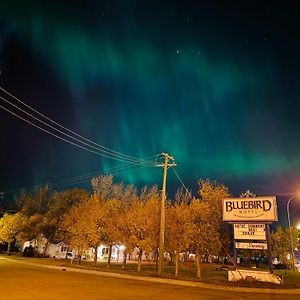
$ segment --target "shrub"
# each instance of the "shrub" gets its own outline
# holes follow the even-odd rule
[[[31,245],[29,246],[24,248],[23,252],[23,256],[26,257],[32,257],[36,256],[36,251]]]

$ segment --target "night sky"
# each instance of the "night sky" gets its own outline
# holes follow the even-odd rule
[[[33,108],[84,137],[113,150],[137,158],[153,159],[157,153],[167,152],[174,157],[177,164],[176,170],[182,181],[196,195],[198,178],[209,178],[227,184],[235,197],[248,189],[259,195],[277,195],[283,223],[286,200],[300,190],[300,94],[299,90],[300,74],[300,17],[294,1],[103,1],[62,1],[2,1],[0,12],[0,86]],[[71,145],[29,125],[0,107],[0,134],[1,140],[0,173],[0,189],[7,201],[19,188],[52,182],[58,190],[79,186],[90,188],[89,177],[104,172],[114,174],[116,180],[139,186],[162,183],[162,168],[144,167],[106,158]],[[169,197],[182,185],[170,168],[168,175]],[[291,202],[293,223],[300,221],[300,199]],[[0,104],[16,113],[16,109],[0,98]],[[0,96],[16,104],[15,100],[1,91]]]

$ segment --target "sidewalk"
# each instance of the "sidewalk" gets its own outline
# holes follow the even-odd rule
[[[157,278],[151,277],[135,276],[126,274],[112,273],[100,271],[80,269],[69,267],[65,267],[48,265],[37,263],[27,262],[23,260],[19,260],[11,258],[0,257],[0,259],[22,264],[43,268],[62,271],[67,272],[81,273],[114,278],[122,278],[131,280],[135,280],[153,282],[165,284],[170,284],[174,285],[187,286],[198,288],[214,289],[230,291],[251,292],[259,293],[280,294],[291,294],[300,295],[300,289],[268,289],[256,288],[236,287],[222,286],[216,285],[197,282],[178,280],[173,279]]]

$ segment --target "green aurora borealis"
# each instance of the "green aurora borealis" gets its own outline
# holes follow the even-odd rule
[[[235,193],[250,188],[261,194],[294,192],[292,186],[299,178],[299,86],[299,40],[293,30],[299,23],[292,8],[247,2],[231,7],[220,1],[167,1],[163,3],[146,1],[96,1],[81,2],[56,1],[47,4],[36,1],[22,2],[11,1],[1,5],[0,20],[1,85],[64,125],[99,143],[123,153],[142,158],[165,152],[172,154],[178,165],[177,170],[186,185],[195,188],[198,178],[212,178],[232,186]],[[0,116],[10,128],[18,131],[1,158],[3,169],[0,188],[4,190],[54,179],[33,171],[40,170],[63,179],[99,169],[114,167],[117,163],[82,151],[36,131],[0,111]],[[116,179],[138,184],[161,184],[161,170],[144,169],[127,173]],[[18,170],[20,159],[24,165],[20,176],[12,183],[12,169]],[[39,144],[31,139],[42,141],[42,148],[32,150],[29,146]],[[181,186],[175,176],[170,176],[170,185]],[[0,134],[10,141],[8,132],[2,126]],[[25,134],[30,145],[23,145]],[[289,18],[284,15],[289,11]],[[16,156],[20,157],[10,163]]]

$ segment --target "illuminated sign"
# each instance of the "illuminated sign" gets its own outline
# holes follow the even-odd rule
[[[234,224],[234,239],[241,240],[241,239],[246,240],[266,240],[266,231],[265,224]]]
[[[277,211],[277,205],[275,196],[270,196],[266,197],[244,198],[229,198],[223,199],[223,221],[236,221],[241,222],[245,221],[254,222],[272,222],[278,220]]]
[[[235,245],[236,248],[239,249],[251,249],[262,250],[266,250],[268,249],[267,244],[268,243],[254,243],[236,242]]]

